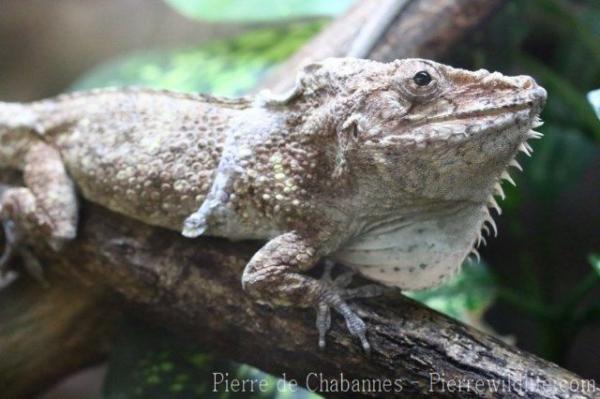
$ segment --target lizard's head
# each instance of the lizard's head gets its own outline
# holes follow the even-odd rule
[[[333,125],[347,172],[359,178],[368,171],[366,178],[384,180],[390,188],[404,191],[407,195],[443,199],[486,200],[491,191],[519,150],[525,148],[527,139],[538,134],[530,130],[539,124],[538,116],[546,99],[546,91],[527,76],[510,77],[484,70],[468,71],[421,59],[398,60],[388,64],[356,59],[328,59],[307,69],[302,79],[309,92],[327,93],[327,104],[334,117]]]

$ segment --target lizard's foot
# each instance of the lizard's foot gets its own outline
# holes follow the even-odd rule
[[[12,259],[17,255],[19,255],[27,272],[39,282],[43,285],[47,285],[47,282],[44,277],[43,273],[43,269],[37,257],[24,245],[23,234],[22,232],[12,220],[8,219],[2,221],[2,225],[5,239],[5,247],[4,251],[0,257],[0,278],[4,277],[9,270],[9,266]]]
[[[325,266],[325,270],[320,280],[328,289],[324,293],[317,306],[317,317],[316,324],[319,335],[319,348],[325,348],[325,336],[331,325],[331,313],[330,309],[333,308],[343,316],[346,322],[347,327],[351,334],[359,339],[364,350],[368,353],[370,352],[370,345],[366,337],[366,326],[362,319],[347,305],[346,300],[356,298],[367,298],[377,296],[382,294],[386,291],[385,287],[374,284],[367,285],[355,288],[347,288],[350,284],[355,273],[354,271],[347,271],[332,279],[331,273],[334,267],[334,263],[328,261]]]
[[[44,242],[50,245],[53,249],[58,250],[62,244],[76,236],[78,213],[78,203],[74,184],[67,173],[58,150],[42,141],[32,143],[24,158],[23,177],[24,187],[10,187],[2,185],[0,193],[0,219],[4,232],[6,243],[5,251],[0,260],[0,272],[7,269],[12,256],[18,254],[23,261],[24,266],[31,275],[39,280],[43,280],[40,263],[25,245]]]
[[[0,258],[0,274],[4,274],[8,271],[11,260],[18,255],[22,261],[27,273],[45,285],[41,264],[26,245],[26,241],[36,238],[47,236],[51,228],[51,223],[44,214],[38,211],[35,198],[30,190],[26,188],[11,188],[6,191],[0,204],[0,219],[4,233],[5,243],[4,252]],[[53,241],[49,240],[52,246]]]

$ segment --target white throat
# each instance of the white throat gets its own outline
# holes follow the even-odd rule
[[[367,278],[375,281],[409,290],[416,290],[428,288],[441,284],[458,271],[463,261],[472,249],[480,231],[483,222],[489,214],[484,204],[461,204],[461,206],[446,212],[416,219],[401,217],[391,218],[371,227],[367,232],[350,241],[333,255],[334,259],[356,270]]]

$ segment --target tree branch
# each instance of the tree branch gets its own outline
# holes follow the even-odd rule
[[[284,373],[304,384],[316,389],[319,380],[313,373],[319,373],[326,380],[340,379],[340,372],[350,381],[370,379],[390,382],[392,388],[402,386],[402,392],[411,397],[425,396],[435,391],[438,397],[516,397],[520,390],[529,398],[584,398],[593,396],[569,391],[569,383],[582,381],[578,376],[450,319],[396,293],[364,302],[355,308],[368,324],[372,355],[366,356],[357,342],[348,336],[343,320],[335,316],[326,351],[318,351],[314,310],[271,308],[257,304],[240,289],[241,270],[260,244],[254,243],[235,243],[213,238],[189,240],[175,232],[145,225],[86,203],[79,238],[60,253],[42,249],[40,253],[54,278],[76,279],[99,290],[117,293],[129,308],[178,334],[187,336],[228,358],[253,365],[276,375]],[[78,317],[100,317],[96,308]],[[461,390],[451,391],[448,384],[463,384]],[[492,384],[497,384],[507,391],[495,392]],[[394,396],[377,390],[372,396]],[[22,339],[31,340],[25,331]]]

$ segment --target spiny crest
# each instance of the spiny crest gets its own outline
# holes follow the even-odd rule
[[[478,233],[474,240],[473,249],[469,255],[474,255],[479,260],[479,254],[476,250],[482,243],[486,246],[486,241],[483,235],[483,231],[488,237],[491,233],[488,224],[492,229],[496,238],[497,234],[497,227],[490,213],[490,209],[494,209],[499,216],[501,213],[501,209],[494,196],[498,196],[503,201],[506,197],[501,185],[501,181],[506,180],[515,187],[516,184],[506,169],[493,186],[493,193],[490,195],[486,204],[486,215],[483,219]],[[527,156],[531,156],[533,149],[525,140],[518,147],[519,152],[524,152]],[[542,133],[530,129],[526,134],[526,140],[533,139],[539,139],[543,137]],[[514,157],[508,164],[507,168],[512,167],[522,172],[524,170]],[[540,126],[544,123],[537,116],[532,125],[533,129]]]

